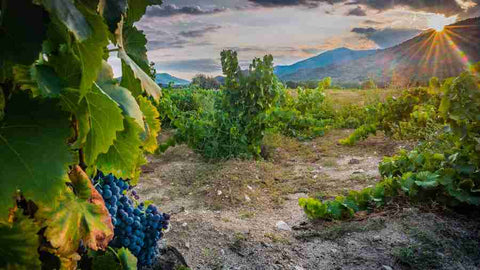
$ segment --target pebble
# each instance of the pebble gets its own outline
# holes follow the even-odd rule
[[[355,164],[359,164],[360,162],[360,160],[353,158],[349,161],[349,164],[352,164],[350,165]]]
[[[249,196],[245,194],[245,200],[248,202],[252,201],[251,200]]]
[[[393,270],[393,268],[389,266],[385,265],[382,265],[382,270]]]
[[[247,187],[249,190],[253,190],[253,188],[251,186],[247,185]]]
[[[283,221],[278,221],[276,224],[276,228],[279,230],[287,231],[291,231],[292,230],[288,224]]]
[[[218,196],[222,195],[222,191],[220,190],[218,190],[217,193]]]

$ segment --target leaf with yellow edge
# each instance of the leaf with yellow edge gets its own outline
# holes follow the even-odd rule
[[[124,123],[125,128],[123,131],[117,132],[117,137],[113,144],[110,148],[107,153],[99,155],[96,163],[99,169],[105,174],[111,173],[118,177],[127,178],[134,178],[137,174],[136,172],[138,168],[138,161],[143,154],[141,149],[142,143],[140,136],[142,131],[141,129],[132,118],[126,117]]]
[[[122,61],[124,63],[131,69],[135,78],[139,79],[142,90],[146,92],[156,100],[160,98],[161,94],[161,90],[160,86],[153,81],[153,80],[129,55],[124,43],[123,28],[123,20],[119,22],[119,25],[115,34],[118,46],[119,47],[118,56]],[[132,45],[131,51],[136,51]]]
[[[153,153],[158,147],[157,141],[157,137],[161,129],[161,125],[159,119],[160,115],[155,106],[146,98],[142,96],[138,96],[137,100],[145,118],[145,122],[147,126],[146,129],[146,137],[144,143],[143,149],[149,153]]]
[[[132,117],[143,130],[145,125],[143,119],[143,115],[141,110],[135,99],[130,91],[118,85],[116,81],[114,80],[112,67],[104,60],[102,63],[102,69],[97,79],[97,84],[103,91],[105,93],[119,105],[125,115]]]
[[[104,204],[103,200],[91,183],[87,175],[76,165],[69,175],[69,176],[79,196],[78,197],[71,191],[67,189],[55,205],[46,205],[40,208],[35,216],[47,226],[44,235],[50,243],[53,248],[49,250],[61,258],[62,268],[71,269],[75,265],[75,261],[80,258],[76,252],[82,239],[85,246],[93,250],[103,250],[107,247],[109,242],[113,237],[113,227],[109,213]],[[86,188],[91,190],[90,196],[87,196]]]
[[[40,228],[34,224],[33,220],[21,214],[19,210],[13,215],[15,221],[11,223],[0,223],[0,269],[40,269],[40,264],[39,255],[37,251],[39,244],[39,238],[37,234]]]

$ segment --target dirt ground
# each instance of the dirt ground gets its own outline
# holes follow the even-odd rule
[[[192,269],[386,269],[480,269],[480,222],[476,219],[440,210],[434,205],[428,207],[412,206],[404,201],[394,202],[378,212],[367,215],[359,215],[353,220],[341,222],[315,222],[308,220],[298,204],[298,198],[312,196],[326,198],[341,194],[351,189],[359,189],[372,185],[380,179],[377,167],[383,156],[391,155],[408,144],[391,141],[381,135],[373,137],[352,147],[338,145],[337,140],[349,134],[350,130],[332,130],[323,137],[306,142],[271,134],[264,140],[271,157],[266,161],[244,160],[231,160],[212,163],[204,160],[185,146],[176,146],[161,155],[151,156],[137,189],[143,200],[151,200],[165,212],[172,214],[171,229],[166,234],[165,238],[169,245],[176,247],[183,255]],[[286,228],[280,229],[276,224],[281,221],[287,224]]]

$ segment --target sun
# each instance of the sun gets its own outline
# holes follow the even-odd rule
[[[432,14],[427,20],[428,27],[440,32],[444,30],[445,26],[454,23],[457,19],[457,15],[449,17],[444,16],[446,15],[440,14]]]

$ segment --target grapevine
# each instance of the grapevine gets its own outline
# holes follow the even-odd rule
[[[138,181],[141,165],[146,163],[145,152],[152,153],[158,148],[156,139],[160,129],[159,114],[153,102],[160,100],[161,89],[150,77],[150,67],[146,54],[146,37],[134,25],[143,15],[148,5],[161,3],[161,1],[149,0],[90,1],[48,0],[36,1],[20,0],[16,1],[2,1],[0,8],[0,175],[3,185],[0,198],[0,231],[0,250],[2,254],[13,254],[0,259],[0,268],[30,269],[45,268],[76,269],[88,256],[94,265],[109,261],[110,269],[129,269],[152,263],[156,250],[156,242],[163,234],[162,230],[167,226],[168,215],[160,214],[152,205],[143,212],[146,221],[135,227],[137,232],[135,245],[113,245],[126,219],[116,219],[125,212],[136,194],[120,194],[126,187],[123,181],[111,186],[115,193],[109,194],[98,187],[105,184],[102,179],[95,188],[90,180],[100,172],[128,180],[132,187]],[[122,78],[120,84],[113,76],[113,71],[107,61],[114,51],[122,63]],[[113,198],[123,199],[122,211],[114,212]],[[46,263],[45,254],[52,258],[53,262]],[[109,43],[116,48],[109,53]]]

